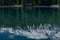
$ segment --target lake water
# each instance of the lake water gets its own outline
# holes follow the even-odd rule
[[[14,7],[16,8],[12,7],[13,8],[8,7],[10,8],[0,8],[0,17],[1,21],[0,19],[0,25],[6,25],[10,26],[14,25],[12,26],[17,25],[31,25],[35,24],[33,25],[46,24],[60,24],[60,20],[59,17],[60,17],[59,13],[59,9],[57,8],[42,8],[38,7],[34,8],[35,7],[29,8],[30,7],[25,8],[27,7],[22,8],[18,8]]]
[[[0,26],[3,27],[11,27],[15,28],[17,26],[22,26],[22,28],[26,27],[27,25],[31,26],[35,25],[35,28],[41,24],[44,25],[45,24],[58,25],[59,27],[60,23],[60,15],[59,11],[60,9],[58,8],[48,8],[42,7],[44,8],[40,7],[21,7],[23,8],[17,7],[13,7],[3,8],[4,7],[0,8]],[[9,32],[2,32],[4,33],[0,33],[0,40],[52,40],[50,38],[44,39],[34,39],[28,38],[25,36],[13,35],[15,34],[11,35],[10,34]],[[57,27],[57,26],[56,25],[56,27]]]
[[[39,40],[37,39],[33,39],[22,36],[16,35],[11,35],[7,32],[3,32],[5,33],[0,33],[0,40]],[[43,40],[47,40],[47,39],[40,39]],[[49,38],[48,40],[51,40]]]

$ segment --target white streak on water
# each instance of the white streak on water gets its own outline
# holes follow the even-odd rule
[[[19,29],[14,30],[13,28],[2,28],[0,29],[0,33],[3,33],[3,32],[9,32],[10,34],[13,34],[13,35],[9,35],[9,39],[10,37],[14,37],[14,35],[24,36],[28,38],[31,38],[31,39],[46,39],[50,37],[52,38],[56,38],[57,37],[58,38],[59,37],[60,38],[60,32],[58,32],[56,33],[56,30],[49,30],[49,29],[45,29],[52,26],[51,25],[46,25],[44,26],[45,27],[44,29],[40,28],[43,27],[43,25],[41,23],[40,26],[38,28],[35,28],[35,25],[32,26],[27,25],[27,29],[25,30],[22,28],[21,27],[18,27]],[[55,29],[58,29],[58,28],[55,28]],[[34,28],[35,28],[35,29]]]

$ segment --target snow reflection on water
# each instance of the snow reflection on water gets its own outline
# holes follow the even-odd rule
[[[35,25],[31,26],[27,25],[28,26],[23,28],[19,26],[17,26],[17,29],[6,27],[0,28],[0,33],[8,32],[9,34],[9,38],[12,38],[10,39],[14,38],[14,35],[17,35],[26,37],[32,39],[46,39],[50,38],[54,40],[57,39],[58,40],[60,37],[60,31],[58,31],[60,28],[56,27],[52,28],[49,27],[53,26],[48,24],[48,25],[43,24],[45,25],[40,24],[38,28],[37,26],[35,29]]]

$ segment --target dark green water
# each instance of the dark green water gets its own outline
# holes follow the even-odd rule
[[[25,7],[23,8],[18,8],[14,7],[16,8],[12,8],[8,7],[10,8],[0,8],[0,25],[12,26],[21,25],[31,25],[35,24],[33,25],[46,24],[60,24],[60,15],[59,11],[60,9],[58,8],[39,8],[41,7],[33,8],[35,7],[29,8],[30,7],[26,8]]]

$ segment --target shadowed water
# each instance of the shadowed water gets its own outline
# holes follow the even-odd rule
[[[60,35],[60,33],[59,33],[60,31],[59,31],[60,29],[58,29],[60,25],[59,24],[60,24],[60,14],[59,14],[59,8],[44,8],[44,7],[42,8],[42,7],[22,7],[22,8],[19,8],[19,7],[8,7],[8,8],[0,8],[0,27],[3,27],[1,30],[2,30],[0,34],[0,38],[1,40],[20,40],[21,39],[21,40],[58,40],[60,37],[58,36],[57,35]],[[13,30],[7,31],[8,28],[6,30],[4,27],[13,27],[14,29]],[[16,31],[18,29],[18,31]],[[12,33],[11,31],[13,31]],[[52,35],[53,33],[54,35]],[[50,33],[51,33],[51,36]],[[50,37],[53,36],[53,37]],[[54,28],[56,28],[54,29]],[[18,33],[18,32],[20,32]],[[18,26],[18,27],[17,26]],[[57,28],[57,29],[56,29]],[[58,30],[57,29],[58,29]],[[40,34],[41,33],[41,34]],[[56,34],[56,35],[55,35]],[[56,38],[56,39],[55,39]]]
[[[56,8],[46,8],[42,7],[44,8],[36,7],[28,7],[18,8],[14,7],[10,8],[11,7],[7,8],[0,8],[0,17],[1,21],[0,19],[0,25],[14,26],[19,25],[31,25],[35,24],[33,25],[46,24],[60,24],[60,20],[59,15],[60,17],[58,10],[60,9]]]

